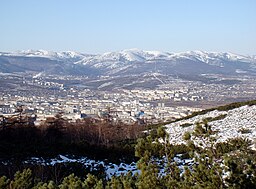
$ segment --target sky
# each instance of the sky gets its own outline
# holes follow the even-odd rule
[[[31,49],[36,50],[41,49],[53,51],[74,51],[94,54],[127,49],[136,48],[144,50],[155,50],[169,52],[180,52],[198,50],[220,52],[230,52],[247,55],[256,55],[256,0],[0,0],[0,51],[6,52]]]

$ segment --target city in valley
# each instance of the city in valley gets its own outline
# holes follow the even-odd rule
[[[0,73],[0,80],[1,84],[0,91],[0,102],[1,124],[3,124],[4,120],[20,114],[34,117],[34,124],[39,125],[48,118],[60,115],[65,119],[71,122],[74,122],[79,119],[92,118],[100,120],[106,120],[114,124],[121,122],[127,124],[150,124],[171,121],[188,115],[193,112],[208,108],[233,102],[253,99],[256,95],[256,76],[227,76],[210,74],[201,75],[199,79],[189,80],[175,76],[165,76],[156,73],[152,73],[145,76],[136,76],[127,78],[107,76],[101,76],[93,78],[82,76],[70,76],[50,75],[36,74],[6,73]],[[117,83],[120,80],[127,83]],[[149,84],[154,82],[154,86]],[[115,82],[115,85],[111,85]]]

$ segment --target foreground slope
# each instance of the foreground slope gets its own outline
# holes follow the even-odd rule
[[[186,139],[185,135],[189,133],[191,137],[191,139],[196,145],[204,147],[211,145],[210,140],[213,139],[214,143],[224,142],[230,139],[237,138],[246,138],[253,142],[252,148],[255,149],[256,133],[256,105],[246,105],[244,106],[233,109],[221,111],[219,110],[213,110],[201,115],[199,115],[186,119],[182,120],[166,125],[166,130],[170,137],[170,143],[177,144],[186,143]],[[203,125],[206,124],[211,128],[211,132],[210,137],[205,136],[199,137],[195,132],[197,125]]]

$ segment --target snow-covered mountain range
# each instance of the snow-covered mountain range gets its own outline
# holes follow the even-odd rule
[[[222,53],[198,51],[193,51],[178,53],[174,53],[155,51],[147,51],[135,49],[130,49],[117,52],[110,52],[102,54],[87,54],[69,51],[63,52],[56,52],[41,50],[32,50],[13,52],[12,53],[0,52],[0,72],[19,72],[34,71],[39,72],[43,71],[50,74],[95,75],[129,75],[154,72],[165,74],[195,74],[210,73],[233,74],[256,74],[256,56],[248,56],[231,53]]]

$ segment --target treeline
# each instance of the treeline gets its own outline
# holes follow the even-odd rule
[[[236,102],[229,104],[213,108],[202,110],[203,111],[194,112],[190,115],[183,118],[181,118],[177,120],[174,121],[177,121],[182,120],[189,119],[198,115],[203,115],[207,113],[215,110],[222,111],[226,111],[241,107],[247,105],[249,106],[256,105],[256,100],[252,100],[250,101],[240,102]]]
[[[203,115],[207,113],[215,110],[222,111],[226,111],[241,107],[247,105],[249,106],[256,105],[256,100],[251,100],[249,101],[240,102],[236,102],[229,104],[225,105],[211,108],[202,110],[200,111],[194,112],[191,114],[187,116],[181,118],[175,119],[175,120],[163,123],[154,124],[149,127],[153,128],[156,128],[164,124],[167,124],[183,120],[186,120],[194,117],[199,115]]]
[[[92,173],[96,174],[102,178],[106,178],[104,167],[99,167],[95,170],[88,166],[86,166],[81,163],[60,163],[53,165],[41,165],[37,163],[24,163],[24,161],[32,157],[44,158],[46,160],[52,158],[56,158],[59,154],[66,155],[72,155],[78,158],[81,156],[98,160],[103,160],[107,159],[114,163],[120,163],[120,161],[129,163],[137,160],[134,154],[134,146],[135,148],[137,138],[142,137],[145,135],[142,131],[144,131],[146,127],[142,125],[126,125],[122,123],[114,124],[105,120],[100,120],[88,118],[82,120],[78,120],[74,123],[69,122],[60,115],[56,115],[55,117],[49,118],[39,126],[35,126],[32,124],[24,124],[28,117],[17,117],[7,121],[14,124],[5,124],[9,126],[0,127],[0,175],[5,175],[11,178],[15,173],[17,171],[28,168],[33,171],[33,177],[37,177],[44,181],[49,180],[54,180],[57,184],[65,177],[74,172],[83,179],[87,173]]]
[[[0,129],[0,158],[19,158],[31,156],[49,156],[51,157],[59,154],[90,155],[98,158],[99,159],[105,159],[108,155],[113,159],[117,158],[117,159],[134,156],[134,148],[137,138],[145,135],[141,132],[145,130],[145,126],[135,124],[133,125],[126,125],[122,123],[114,124],[110,122],[87,118],[88,119],[79,120],[74,123],[71,123],[64,119],[59,115],[52,118],[49,118],[39,126],[36,126],[24,124],[19,124],[19,122],[15,122],[15,124]]]
[[[166,125],[168,124],[177,122],[183,120],[187,120],[199,115],[203,115],[207,114],[207,113],[215,110],[222,111],[226,111],[230,110],[244,106],[251,106],[256,105],[256,100],[249,100],[251,101],[236,102],[229,104],[212,108],[206,109],[200,111],[194,112],[190,115],[176,119],[175,120],[163,123],[148,125],[147,128],[155,133],[157,128],[161,127],[162,125]],[[226,114],[222,114],[218,116],[213,118],[211,117],[206,117],[204,121],[210,122],[223,119],[228,115]],[[192,125],[191,123],[185,123],[179,126],[183,127],[188,127]],[[252,131],[241,129],[241,133],[247,133]],[[186,138],[190,138],[186,132],[187,136],[184,137]]]
[[[188,158],[194,162],[192,166],[178,166],[174,159],[175,155],[179,152],[178,148],[168,142],[168,134],[160,127],[157,131],[157,136],[151,135],[139,140],[136,146],[136,155],[139,159],[137,165],[140,170],[140,174],[135,174],[129,173],[125,175],[118,176],[114,176],[109,180],[88,174],[84,177],[78,177],[75,172],[64,178],[59,182],[52,180],[43,181],[39,178],[34,176],[33,172],[29,169],[18,172],[11,179],[3,175],[0,179],[0,188],[29,188],[52,189],[66,189],[70,188],[75,189],[101,189],[105,188],[110,189],[147,189],[152,188],[167,189],[171,188],[176,189],[203,189],[207,188],[212,189],[234,188],[243,189],[251,189],[256,187],[256,152],[250,149],[250,142],[243,139],[236,139],[221,143],[218,143],[217,149],[214,146],[203,148],[196,147],[190,139],[186,146],[186,150],[183,154],[188,154],[184,157]]]

